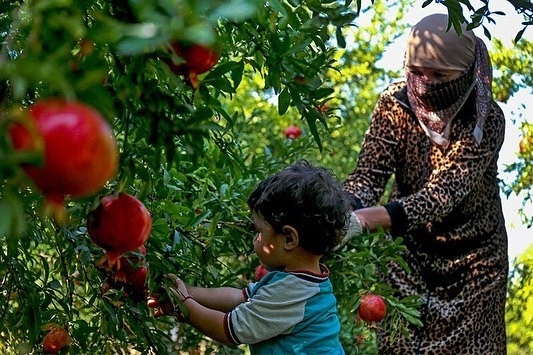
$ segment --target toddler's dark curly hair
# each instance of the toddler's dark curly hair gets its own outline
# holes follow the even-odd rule
[[[251,211],[261,214],[277,233],[282,233],[283,226],[290,225],[298,231],[300,247],[317,255],[324,255],[331,251],[338,243],[346,231],[349,219],[350,207],[349,197],[331,171],[323,167],[316,167],[306,160],[299,160],[261,182],[250,195],[248,199],[248,205]]]

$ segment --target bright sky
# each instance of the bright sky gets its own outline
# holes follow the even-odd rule
[[[506,104],[499,103],[506,115],[507,121],[506,134],[499,161],[500,171],[500,177],[506,181],[513,177],[503,175],[504,166],[517,160],[518,144],[520,137],[520,132],[518,123],[513,123],[513,119],[518,120],[519,112],[524,117],[533,117],[533,88],[527,88],[512,96]],[[533,229],[527,229],[521,222],[517,212],[523,200],[521,196],[510,196],[508,200],[502,193],[502,200],[507,229],[509,236],[509,256],[511,261],[531,245],[533,245]],[[522,19],[507,1],[500,0],[496,2],[491,2],[490,8],[492,11],[499,10],[504,12],[506,16],[494,16],[497,25],[486,24],[493,38],[498,38],[507,46],[512,46],[512,41],[517,33],[522,27]],[[407,33],[395,41],[388,49],[384,58],[378,65],[395,69],[401,69],[405,46]],[[422,8],[423,1],[419,1],[415,8],[408,13],[405,20],[407,24],[413,25],[426,15],[433,13],[448,13],[444,5],[433,2],[429,7]],[[529,41],[533,41],[533,27],[529,27],[522,36]],[[490,42],[485,36],[482,29],[476,29],[475,32],[478,37],[482,38],[490,49]],[[472,3],[476,9],[480,7],[480,1],[473,0]],[[533,215],[533,205],[529,205],[528,213],[529,216]],[[521,108],[522,103],[529,103],[529,107]],[[469,16],[465,13],[465,18]]]

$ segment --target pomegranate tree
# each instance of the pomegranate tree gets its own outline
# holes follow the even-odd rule
[[[299,138],[302,134],[302,130],[297,126],[291,125],[292,126],[288,126],[285,130],[285,134],[286,138],[291,139],[295,139]]]
[[[68,101],[61,98],[48,98],[37,102],[30,106],[23,118],[17,120],[9,129],[10,138],[14,149],[20,152],[30,152],[42,156],[42,164],[24,164],[23,168],[45,198],[46,205],[59,219],[64,207],[64,201],[67,196],[78,198],[92,195],[98,192],[109,179],[113,178],[116,173],[118,160],[118,150],[115,138],[111,127],[98,111],[80,102],[74,101]]]
[[[50,327],[49,332],[45,336],[42,343],[44,354],[57,354],[62,349],[69,345],[72,341],[70,336],[68,332],[61,327],[57,326],[55,327]]]
[[[150,235],[152,224],[152,219],[150,214],[142,202],[132,195],[125,193],[120,193],[117,195],[108,195],[101,198],[100,203],[97,208],[89,212],[87,219],[87,226],[90,239],[97,245],[105,250],[105,255],[99,262],[100,265],[106,263],[111,268],[120,269],[120,258],[122,254],[136,250],[144,244]]]
[[[386,313],[386,305],[384,299],[379,295],[369,293],[362,297],[360,304],[358,308],[358,314],[360,318],[364,321],[369,322],[379,322],[385,317]]]

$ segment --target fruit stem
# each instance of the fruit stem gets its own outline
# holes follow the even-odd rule
[[[120,270],[121,263],[120,259],[121,255],[120,253],[112,252],[107,251],[96,263],[96,266],[102,267],[109,270],[116,270],[116,271]]]
[[[57,225],[62,226],[66,223],[68,219],[68,215],[66,209],[64,205],[65,201],[63,196],[59,197],[60,196],[46,196],[44,204],[44,214],[53,218],[53,219]]]

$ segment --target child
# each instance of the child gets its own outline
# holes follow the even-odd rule
[[[258,282],[251,283],[243,290],[229,287],[205,288],[188,285],[172,274],[180,294],[179,299],[187,310],[186,322],[210,338],[225,344],[250,344],[251,354],[344,354],[339,338],[340,324],[337,314],[335,297],[332,291],[328,268],[319,262],[322,256],[333,250],[344,234],[350,213],[350,206],[347,195],[329,170],[319,167],[314,167],[309,162],[301,160],[262,181],[249,197],[248,202],[257,232],[253,240],[255,251],[260,261],[270,272]],[[154,309],[154,316],[173,314],[170,302],[158,302],[158,296],[153,294],[148,301],[148,306]]]

